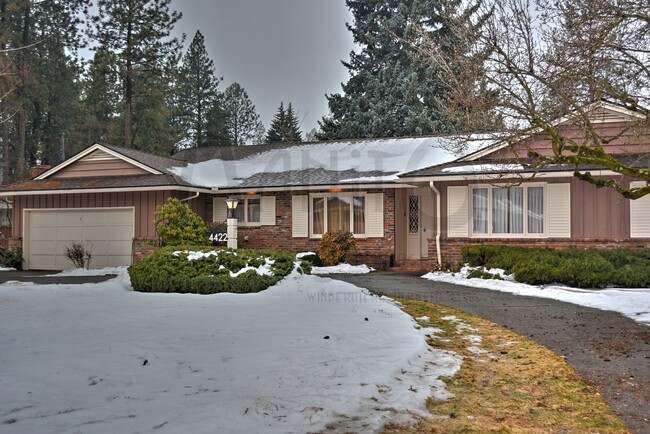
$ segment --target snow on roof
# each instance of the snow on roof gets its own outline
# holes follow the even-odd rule
[[[441,172],[449,173],[453,173],[482,172],[509,172],[520,171],[525,168],[520,164],[500,164],[482,164],[470,165],[456,166],[448,167],[441,169]]]
[[[470,137],[433,137],[372,139],[311,143],[280,148],[265,149],[260,145],[260,152],[238,160],[214,159],[181,167],[172,167],[170,171],[192,185],[205,187],[234,188],[243,184],[247,187],[277,185],[269,174],[285,174],[290,171],[293,176],[276,177],[284,179],[283,185],[313,185],[337,183],[394,182],[400,174],[452,161],[463,155],[467,154],[492,143],[493,141],[480,136]],[[315,169],[325,170],[329,172],[340,173],[340,177],[317,178],[309,174],[316,173]],[[248,179],[262,173],[268,176]],[[304,176],[296,176],[302,171]]]

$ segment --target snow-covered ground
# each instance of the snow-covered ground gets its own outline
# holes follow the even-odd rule
[[[458,355],[430,348],[425,341],[425,329],[416,329],[414,320],[392,303],[346,283],[325,278],[293,274],[275,286],[258,294],[219,294],[207,296],[184,294],[155,294],[132,292],[124,269],[113,269],[119,276],[104,283],[77,285],[40,285],[16,282],[0,285],[0,431],[7,434],[28,432],[71,433],[159,432],[163,433],[272,432],[342,431],[369,432],[378,430],[385,422],[406,417],[399,411],[425,412],[424,402],[427,396],[448,397],[439,376],[453,376],[462,363]]]
[[[459,273],[434,272],[421,276],[427,279],[437,281],[482,288],[521,295],[555,299],[566,302],[599,309],[619,312],[638,322],[650,325],[650,288],[610,288],[598,290],[590,290],[580,289],[559,285],[535,286],[517,282],[505,275],[505,280],[483,279],[477,278],[467,279],[470,267],[463,267]],[[493,269],[488,271],[494,274],[503,274],[503,270]]]
[[[365,274],[369,273],[375,269],[364,264],[360,265],[352,265],[345,263],[334,266],[320,267],[312,267],[311,273],[315,275],[340,274]]]
[[[0,267],[0,272],[9,271],[16,271],[16,269],[15,268],[7,267]]]

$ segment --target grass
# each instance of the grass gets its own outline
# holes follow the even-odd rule
[[[447,389],[456,396],[444,402],[429,399],[427,406],[432,415],[432,419],[422,419],[416,427],[386,426],[384,434],[398,434],[415,432],[428,433],[481,433],[485,432],[508,433],[625,433],[630,432],[625,424],[613,411],[596,390],[587,384],[563,359],[546,348],[489,321],[444,306],[407,299],[398,299],[404,306],[404,310],[415,318],[428,316],[431,321],[419,323],[425,327],[436,327],[443,330],[428,342],[436,348],[455,352],[463,357],[463,364],[459,372],[451,379],[445,379]],[[461,336],[469,334],[481,336],[482,341],[478,346],[485,352],[477,355],[467,349],[471,344]],[[457,322],[441,319],[451,314],[473,329],[459,331]]]

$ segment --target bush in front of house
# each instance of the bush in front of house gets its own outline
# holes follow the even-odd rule
[[[13,268],[17,270],[22,270],[24,259],[22,255],[22,248],[15,248],[4,251],[4,255],[0,259],[0,267],[7,268]]]
[[[163,246],[180,245],[206,246],[211,244],[208,239],[209,237],[209,230],[203,219],[191,210],[188,205],[175,198],[169,198],[165,204],[157,206],[155,213],[154,226]]]
[[[481,245],[464,247],[461,253],[461,262],[466,263],[473,267],[498,268],[504,269],[506,274],[513,274],[516,281],[535,285],[557,283],[580,288],[602,288],[606,286],[633,287],[650,287],[650,249],[615,249],[611,250],[581,249],[556,250],[549,248],[531,248],[496,245]]]
[[[323,264],[327,266],[332,266],[349,261],[349,253],[356,248],[356,243],[352,233],[337,230],[333,230],[324,234],[320,240],[318,252],[318,257]]]
[[[167,292],[209,294],[222,292],[245,293],[259,292],[273,285],[293,271],[295,263],[295,255],[287,252],[270,250],[253,250],[203,249],[162,247],[150,255],[130,266],[128,270],[134,290],[142,292]],[[261,275],[253,270],[266,265],[270,271],[271,275]],[[255,268],[241,272],[246,267]],[[301,273],[309,270],[300,268]],[[231,272],[237,275],[232,277]]]

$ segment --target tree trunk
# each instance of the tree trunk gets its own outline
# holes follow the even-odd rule
[[[0,123],[2,123],[2,169],[2,177],[0,180],[0,184],[9,184],[11,179],[10,175],[9,134],[9,106],[4,100],[0,100]],[[0,28],[5,28],[6,24],[7,0],[0,0]],[[8,84],[8,80],[3,80],[2,85],[0,88],[0,95],[7,95],[10,91],[10,84]],[[5,51],[8,47],[7,41],[3,41],[1,48]],[[6,59],[8,54],[2,53],[1,55]],[[1,62],[4,68],[5,63]]]
[[[20,107],[18,111],[18,149],[16,173],[16,178],[20,180],[24,179],[26,168],[26,137],[27,115],[27,104],[25,92],[29,75],[27,53],[27,49],[25,48],[20,51],[19,58],[19,65],[21,82],[19,86],[19,95]],[[24,12],[22,43],[23,47],[29,46],[31,27],[31,9],[28,3]]]
[[[133,93],[132,70],[132,24],[130,21],[127,26],[126,45],[126,59],[125,82],[125,102],[124,125],[124,144],[125,148],[132,148],[132,105]]]

